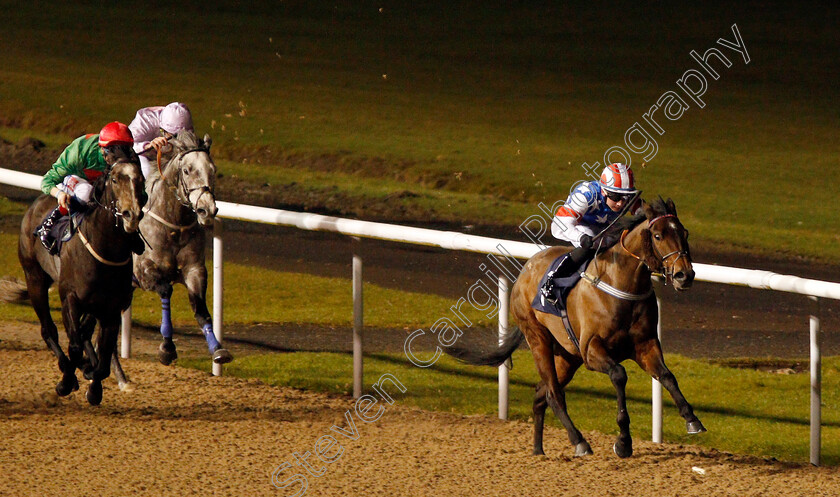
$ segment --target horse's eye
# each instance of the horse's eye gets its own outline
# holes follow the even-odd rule
[[[661,235],[657,234],[654,235],[655,240],[660,241],[661,241]]]
[[[185,176],[188,175],[189,175],[189,171],[186,169],[184,169],[183,172]]]

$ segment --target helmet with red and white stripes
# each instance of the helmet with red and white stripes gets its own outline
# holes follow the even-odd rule
[[[606,191],[623,194],[633,194],[637,192],[635,188],[633,172],[629,167],[621,163],[614,163],[605,167],[601,175],[599,183]]]

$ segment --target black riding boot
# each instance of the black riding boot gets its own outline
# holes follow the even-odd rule
[[[571,251],[568,257],[547,277],[545,282],[540,290],[544,296],[553,302],[555,286],[554,280],[558,278],[564,278],[569,276],[580,267],[582,263],[594,256],[595,250],[592,246],[590,239],[587,242]]]
[[[45,219],[41,225],[35,230],[34,234],[38,236],[41,242],[51,255],[55,255],[59,249],[55,239],[52,235],[52,228],[63,215],[57,206]]]

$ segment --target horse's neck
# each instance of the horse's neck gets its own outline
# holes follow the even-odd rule
[[[595,262],[600,270],[601,279],[620,290],[631,293],[644,293],[651,287],[651,273],[645,264],[628,253],[628,251],[644,259],[642,247],[641,236],[642,228],[637,226],[626,235],[624,242],[627,251],[622,248],[620,240],[605,252],[597,257]]]
[[[115,215],[110,205],[112,203],[107,194],[103,196],[100,204],[86,214],[84,224],[88,225],[88,229],[85,229],[85,235],[96,250],[101,250],[108,249],[107,253],[119,251],[127,241],[127,235],[123,229],[119,226],[119,220]]]

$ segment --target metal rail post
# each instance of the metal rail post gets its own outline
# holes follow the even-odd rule
[[[498,317],[499,321],[498,327],[499,339],[500,345],[507,334],[507,330],[509,321],[509,280],[504,276],[499,276],[498,285],[499,309]],[[510,363],[509,360],[499,366],[498,377],[498,403],[499,419],[507,420],[509,412],[509,369]]]
[[[120,358],[129,358],[131,353],[131,325],[132,307],[130,306],[121,314],[121,329],[120,333],[121,337]]]
[[[658,380],[652,378],[652,441],[655,443],[661,443],[663,439],[663,409],[662,386]],[[658,315],[657,324],[657,335],[661,342],[662,335],[661,301],[657,295],[657,311]]]
[[[819,314],[819,301],[818,297],[808,296],[815,302],[814,314],[810,315],[809,321],[810,327],[810,461],[813,466],[820,466],[821,440],[821,332]]]
[[[218,217],[214,219],[213,240],[213,327],[215,336],[219,343],[223,343],[223,268],[223,223]],[[223,372],[223,365],[219,364],[213,363],[212,370],[213,375],[217,376],[221,376]]]
[[[361,250],[361,240],[357,237],[352,237],[351,245],[352,249],[352,284],[353,306],[353,398],[359,398],[362,396],[363,374],[363,344],[362,340],[363,332],[363,291],[362,268],[363,261],[360,255]]]

